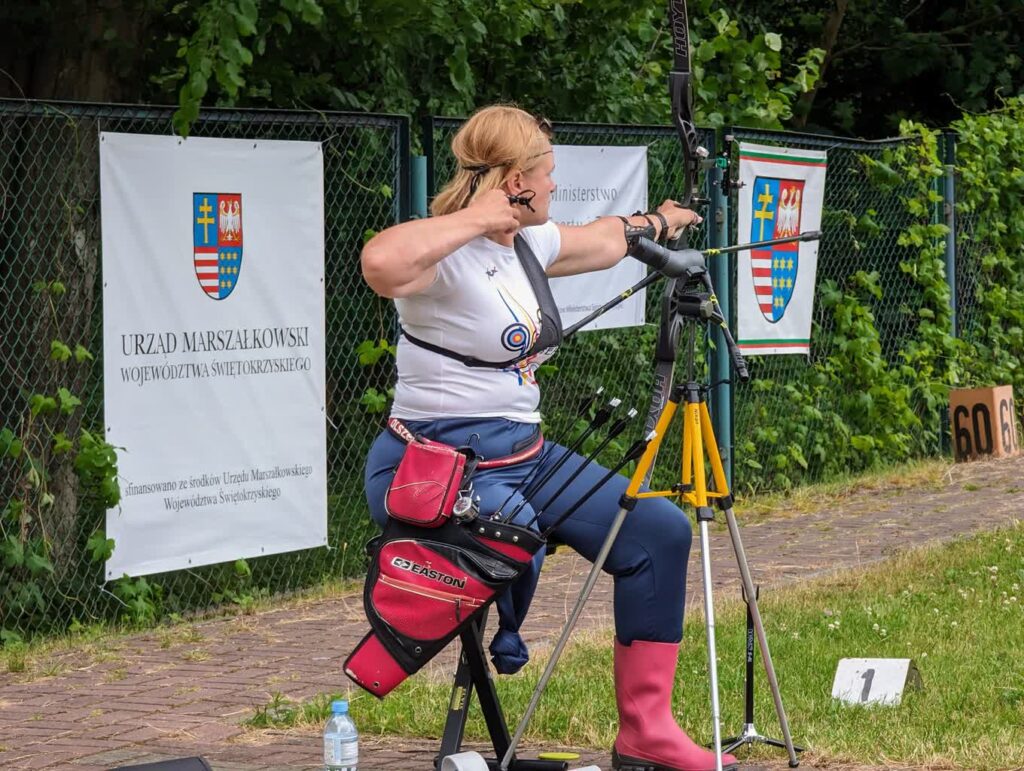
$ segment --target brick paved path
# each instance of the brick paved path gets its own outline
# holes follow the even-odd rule
[[[297,700],[346,687],[339,663],[366,629],[358,593],[328,600],[290,603],[255,615],[205,621],[186,627],[114,639],[100,653],[71,652],[34,665],[29,674],[0,673],[0,769],[67,769],[71,771],[104,771],[115,766],[200,754],[218,771],[276,771],[318,768],[319,731],[252,732],[238,725],[276,691]],[[742,524],[744,543],[756,582],[769,586],[882,559],[894,551],[1007,524],[1024,510],[1024,458],[953,467],[940,484],[889,494],[884,489],[853,494],[820,510],[787,517],[783,512]],[[523,631],[536,656],[552,640],[572,606],[589,564],[571,553],[558,552],[545,567],[533,611]],[[363,736],[361,771],[430,769],[436,742]],[[711,546],[717,598],[736,591],[739,580],[726,531],[715,527]],[[580,622],[582,628],[611,631],[611,582],[602,577]],[[424,676],[446,677],[454,662],[454,647],[442,654]],[[690,564],[690,601],[701,602],[698,554]],[[596,763],[608,768],[608,750],[581,750],[581,764]],[[786,768],[782,760],[743,767],[749,770]]]

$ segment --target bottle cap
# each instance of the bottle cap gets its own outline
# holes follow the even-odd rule
[[[348,702],[345,700],[337,700],[332,702],[331,707],[333,714],[346,714],[348,711]]]

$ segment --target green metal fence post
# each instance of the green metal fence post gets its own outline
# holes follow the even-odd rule
[[[731,490],[733,477],[733,436],[732,403],[733,394],[730,376],[730,359],[722,331],[716,328],[712,332],[714,348],[711,354],[711,374],[714,385],[712,393],[713,414],[712,419],[726,477]],[[722,194],[722,182],[729,169],[717,165],[709,171],[710,204],[707,228],[709,247],[720,247],[729,245],[728,221],[728,198]],[[710,258],[712,279],[724,317],[729,320],[731,316],[732,287],[729,254]]]
[[[403,222],[409,219],[410,212],[411,170],[410,164],[411,156],[409,118],[403,118],[399,123],[397,152],[398,176],[399,189],[395,191],[396,211],[396,222]]]
[[[956,264],[955,180],[956,148],[956,135],[953,131],[943,132],[944,156],[944,183],[943,190],[945,223],[948,229],[946,237],[945,262],[946,276],[950,291],[951,333],[955,338],[958,334],[957,299]]]
[[[414,154],[411,158],[410,173],[410,189],[411,197],[410,214],[412,218],[424,218],[428,217],[427,194],[427,157]]]
[[[436,166],[435,129],[433,116],[423,116],[420,124],[421,132],[421,138],[426,167],[425,174],[426,193],[428,197],[436,195]]]

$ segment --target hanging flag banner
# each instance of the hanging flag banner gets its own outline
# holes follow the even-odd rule
[[[139,135],[100,132],[103,299],[104,408],[107,440],[117,448],[122,501],[107,513],[106,533],[116,544],[106,567],[106,579],[143,575],[318,546],[327,544],[323,157],[319,143]]]
[[[745,355],[809,353],[818,248],[818,241],[796,242],[739,252],[737,260],[737,344]],[[827,159],[826,152],[747,144],[740,144],[740,181],[737,244],[743,244],[785,237],[820,229],[824,194]]]
[[[646,146],[617,147],[556,145],[554,149],[556,190],[551,197],[550,216],[556,223],[568,225],[585,225],[602,216],[631,214],[637,210],[646,211],[648,206],[647,190],[648,178]],[[571,326],[644,277],[647,267],[633,259],[624,259],[612,268],[597,272],[551,279],[550,284],[564,327]],[[583,331],[644,325],[645,321],[645,290],[642,290],[584,327]]]

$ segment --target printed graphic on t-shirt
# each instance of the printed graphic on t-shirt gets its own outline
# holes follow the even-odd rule
[[[505,349],[518,357],[530,350],[539,333],[540,309],[537,310],[536,321],[521,303],[517,301],[511,291],[501,283],[493,282],[498,294],[512,321],[502,330],[500,343]],[[516,377],[519,385],[536,385],[535,367],[530,366],[536,357],[531,357],[502,370]]]

